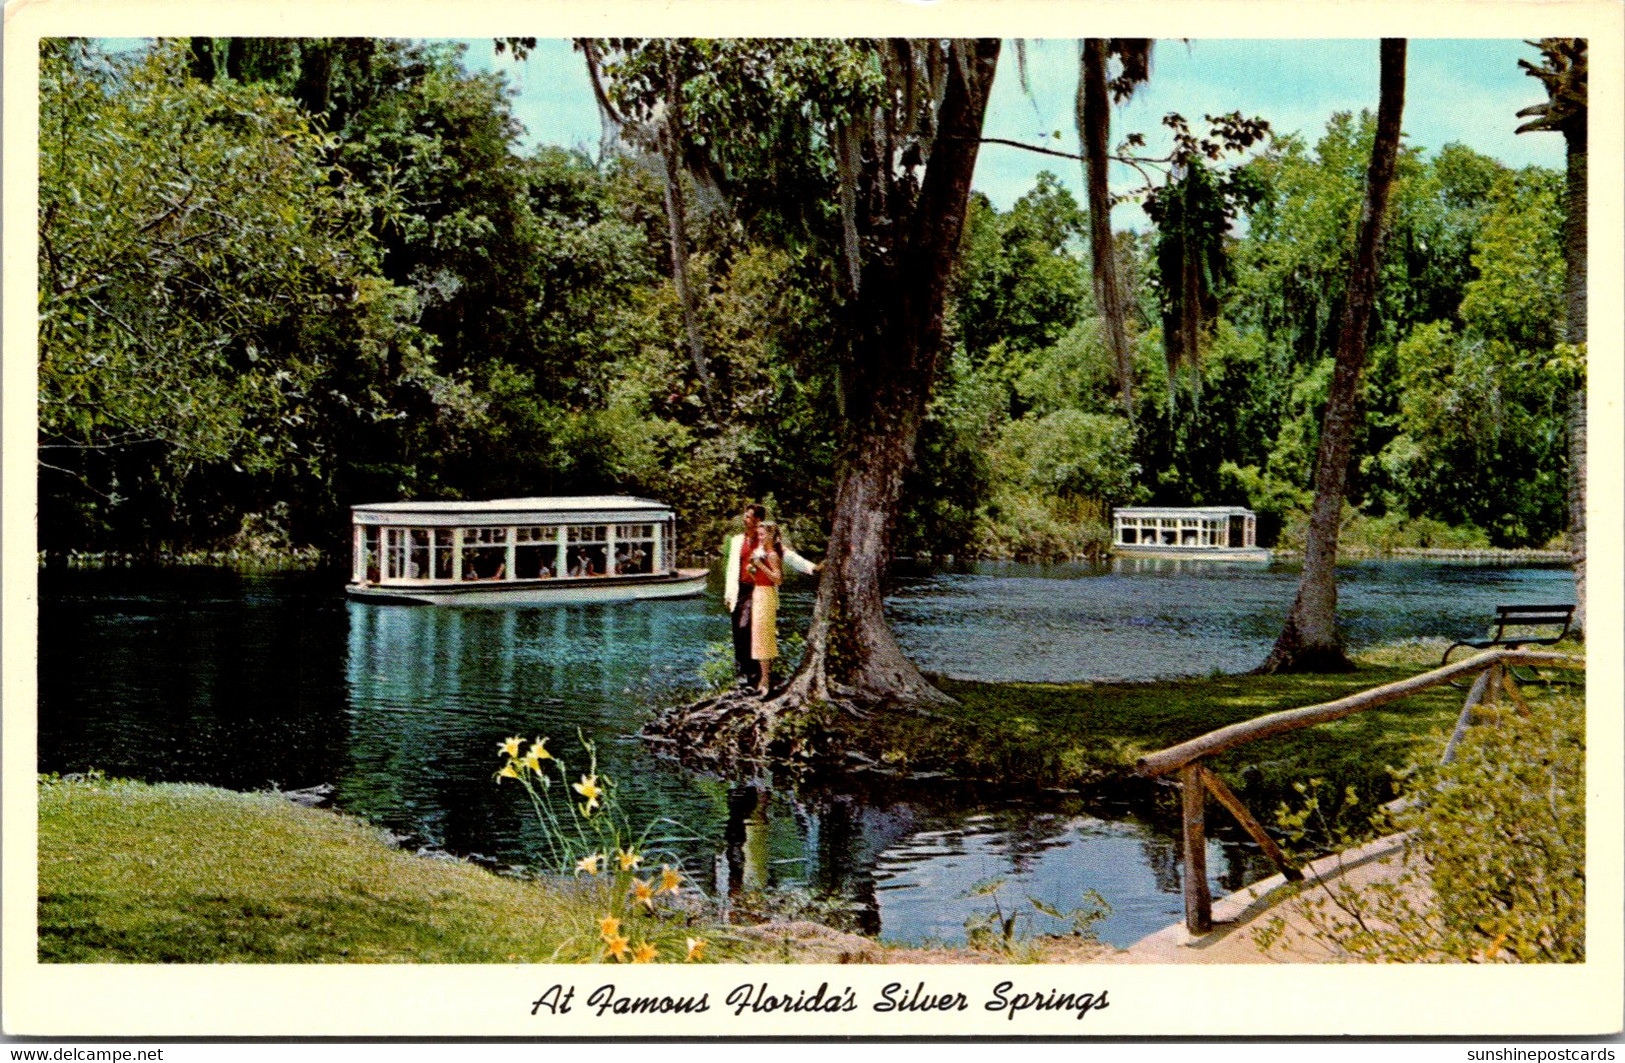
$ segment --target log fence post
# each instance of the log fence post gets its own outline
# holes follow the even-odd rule
[[[1441,760],[1442,765],[1453,763],[1457,748],[1471,722],[1474,709],[1483,701],[1490,682],[1490,668],[1479,673],[1470,690]]]
[[[1205,804],[1207,793],[1202,777],[1204,768],[1198,759],[1182,767],[1179,773],[1182,796],[1183,895],[1187,928],[1194,935],[1204,934],[1212,930],[1212,902],[1207,880],[1205,822]]]

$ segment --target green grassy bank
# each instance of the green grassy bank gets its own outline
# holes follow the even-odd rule
[[[607,880],[549,883],[504,878],[463,862],[420,858],[390,847],[380,831],[349,817],[294,806],[279,795],[236,793],[202,786],[46,781],[39,786],[39,952],[45,962],[312,963],[328,962],[537,963],[602,957],[600,928]],[[625,919],[628,942],[659,941],[663,960],[685,959],[682,943],[689,935],[709,942],[704,959],[726,958],[739,948],[713,929],[668,906],[659,915]]]
[[[1073,788],[1130,779],[1137,758],[1230,724],[1269,713],[1328,702],[1435,668],[1446,642],[1420,641],[1376,648],[1356,657],[1356,670],[1347,673],[1273,676],[1226,675],[1158,682],[1061,684],[999,684],[944,680],[941,684],[959,703],[924,715],[879,714],[855,726],[850,742],[890,769],[940,773],[1032,788]],[[1361,802],[1380,803],[1396,794],[1391,770],[1444,745],[1465,700],[1465,690],[1443,685],[1390,705],[1240,747],[1216,758],[1213,766],[1265,816],[1279,800],[1291,800],[1299,783],[1354,793]],[[1530,687],[1529,697],[1543,696],[1539,685]]]

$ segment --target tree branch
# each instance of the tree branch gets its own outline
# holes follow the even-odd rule
[[[985,144],[996,144],[1013,147],[1037,153],[1066,159],[1074,161],[1083,161],[1083,156],[1075,153],[1065,152],[1036,145],[1032,145],[1009,139],[992,137],[980,137],[979,142]]]

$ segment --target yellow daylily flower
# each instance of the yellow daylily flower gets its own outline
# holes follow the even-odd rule
[[[704,939],[693,938],[691,937],[686,939],[687,951],[686,962],[692,962],[701,959],[707,943]]]
[[[523,737],[510,737],[504,742],[499,744],[499,751],[511,759],[519,756],[519,751],[524,742]]]
[[[584,809],[589,812],[598,806],[599,798],[603,795],[603,791],[598,785],[596,775],[584,775],[581,780],[572,786],[576,791],[588,799]]]
[[[539,738],[532,745],[521,761],[523,767],[539,776],[543,775],[541,761],[548,759],[553,759],[552,754],[545,748],[546,738]]]
[[[639,866],[642,858],[640,854],[623,849],[618,852],[619,869],[623,871],[634,870]]]
[[[504,778],[511,778],[518,779],[519,775],[514,766],[514,762],[510,761],[502,766],[495,774],[498,784]]]
[[[575,870],[579,873],[584,871],[589,874],[594,875],[598,875],[598,864],[602,857],[602,853],[593,853],[577,861]]]
[[[662,871],[661,884],[657,892],[670,892],[674,895],[678,893],[682,878],[681,873],[667,865],[662,865]]]
[[[628,938],[618,934],[606,939],[606,955],[613,957],[618,960],[624,960],[630,943]]]
[[[657,954],[657,947],[650,943],[645,941],[639,944],[634,951],[633,960],[634,963],[647,963],[652,961]]]
[[[601,931],[601,937],[607,942],[619,934],[621,920],[613,916],[606,916],[599,920]]]
[[[651,913],[654,908],[653,898],[654,891],[652,882],[633,879],[633,903],[642,903]]]

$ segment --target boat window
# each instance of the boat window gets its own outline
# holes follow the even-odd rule
[[[406,577],[410,579],[427,579],[430,574],[430,533],[428,529],[413,528],[408,530],[409,549],[407,558]]]
[[[607,542],[609,529],[607,525],[575,525],[567,527],[567,574],[571,576],[602,576],[608,571]]]
[[[508,528],[469,528],[462,530],[462,572],[464,580],[487,580],[508,578],[506,572]]]
[[[406,528],[384,528],[384,575],[386,579],[395,580],[405,578],[407,571],[407,557]]]
[[[558,528],[545,526],[528,526],[515,529],[515,565],[514,578],[519,579],[550,578],[558,574]]]
[[[654,524],[629,524],[615,526],[615,573],[620,574],[646,574],[654,572],[655,528]]]
[[[379,546],[379,528],[374,525],[367,525],[362,528],[361,547],[361,558],[362,578],[367,582],[375,584],[379,582],[381,565]]]
[[[433,578],[438,579],[453,579],[453,561],[455,549],[453,529],[434,529],[433,534]]]

